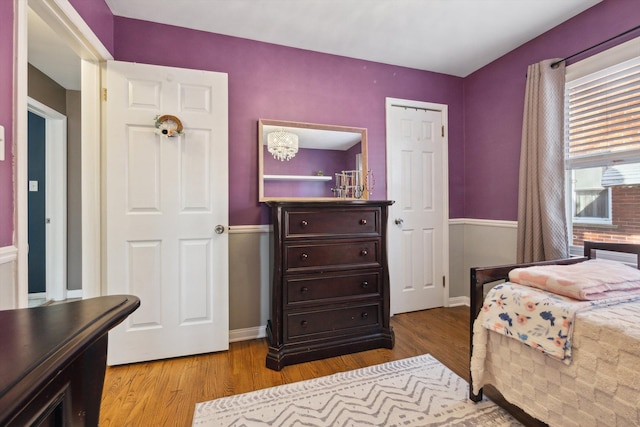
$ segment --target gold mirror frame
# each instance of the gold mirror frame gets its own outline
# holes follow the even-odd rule
[[[367,140],[367,128],[361,128],[322,124],[265,119],[259,119],[258,124],[258,165],[259,187],[259,202],[276,201],[311,201],[334,200],[365,200],[369,198],[369,191],[365,190],[359,199],[352,197],[348,198],[331,196],[324,197],[312,196],[307,197],[298,195],[294,196],[285,194],[279,195],[265,195],[265,176],[269,179],[280,179],[274,175],[265,175],[265,150],[264,146],[267,141],[267,133],[279,130],[283,130],[299,134],[299,148],[307,148],[333,150],[338,149],[327,145],[329,140],[336,136],[341,139],[358,137],[361,148],[361,168],[365,181],[368,169]],[[330,175],[315,175],[310,170],[308,175],[280,175],[282,180],[301,181],[321,180],[332,181],[335,185],[335,178],[332,171],[328,171]],[[295,157],[289,161],[295,162]],[[344,150],[344,147],[339,149]]]

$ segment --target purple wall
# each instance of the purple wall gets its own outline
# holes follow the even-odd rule
[[[229,101],[230,225],[268,223],[268,209],[257,202],[257,121],[261,118],[320,123],[368,128],[369,166],[377,178],[373,199],[385,199],[385,96],[447,104],[449,108],[449,163],[451,183],[450,209],[453,217],[462,215],[463,198],[457,188],[462,187],[463,165],[462,78],[319,53],[125,18],[115,17],[115,56],[117,60],[224,72],[229,74]]]
[[[257,119],[262,118],[327,123],[368,128],[370,165],[376,177],[376,188],[372,198],[385,198],[385,97],[405,98],[449,105],[449,165],[450,217],[507,220],[517,219],[517,186],[521,128],[526,70],[528,65],[547,58],[567,56],[637,25],[640,14],[640,0],[606,0],[488,65],[464,79],[433,73],[312,52],[112,16],[104,1],[69,0],[117,60],[218,71],[229,73],[230,151],[230,216],[232,225],[267,223],[268,211],[257,202]],[[0,122],[6,131],[5,161],[0,163],[0,246],[12,245],[13,225],[13,185],[11,153],[13,126],[12,98],[13,90],[13,2],[0,1],[0,57],[6,60],[0,62]]]
[[[477,71],[464,79],[465,123],[465,173],[463,190],[464,194],[464,218],[507,220],[517,220],[518,173],[527,66],[549,58],[564,58],[634,27],[638,25],[640,16],[640,0],[605,0],[600,3]],[[602,50],[632,38],[628,37],[601,48]],[[636,31],[633,35],[637,37],[640,33]],[[452,187],[457,184],[450,182]],[[589,55],[598,52],[594,50]]]
[[[13,244],[13,160],[12,155],[13,135],[13,72],[14,60],[13,47],[14,43],[13,24],[14,13],[12,1],[0,1],[0,123],[5,129],[4,161],[0,161],[0,247],[7,246]]]
[[[107,49],[113,56],[114,48],[114,23],[113,25],[114,16],[104,0],[69,0],[69,1],[81,17],[85,21]]]

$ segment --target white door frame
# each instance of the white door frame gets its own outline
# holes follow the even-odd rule
[[[27,16],[29,6],[58,34],[68,42],[70,46],[82,59],[82,159],[82,289],[84,298],[101,295],[100,241],[101,197],[100,155],[101,141],[100,116],[100,63],[113,57],[73,7],[67,0],[14,0],[15,22],[15,44],[16,60],[14,69],[15,93],[14,115],[15,119],[14,133],[16,170],[15,175],[15,245],[17,249],[16,269],[17,273],[16,290],[18,307],[28,307],[28,196],[27,155],[28,141],[27,132],[27,111],[28,39]]]
[[[66,299],[67,269],[67,134],[67,117],[36,100],[29,97],[27,110],[45,119],[45,165],[46,170],[45,201],[46,216],[48,223],[45,228],[46,232],[46,299],[58,301]]]
[[[449,224],[449,192],[448,161],[448,106],[445,104],[441,104],[419,101],[391,98],[386,98],[385,106],[386,124],[387,133],[386,138],[386,152],[387,198],[389,198],[390,181],[391,173],[390,139],[387,132],[390,128],[390,110],[393,106],[397,106],[435,111],[439,111],[442,116],[442,123],[444,127],[443,143],[444,143],[442,159],[442,178],[443,188],[442,200],[443,206],[442,219],[443,252],[442,265],[442,269],[445,280],[443,296],[443,306],[448,308],[449,304]],[[394,220],[389,217],[389,221]],[[390,251],[394,248],[388,248]]]

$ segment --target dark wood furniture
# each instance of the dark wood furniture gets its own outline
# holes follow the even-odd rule
[[[470,299],[470,360],[473,354],[473,325],[481,310],[484,300],[485,285],[489,285],[507,281],[509,273],[512,269],[537,265],[550,265],[555,264],[564,265],[573,264],[597,257],[597,251],[602,251],[626,253],[636,255],[636,265],[640,270],[640,245],[636,244],[628,244],[584,241],[584,256],[580,257],[538,262],[488,267],[471,268]],[[478,394],[474,394],[470,386],[469,391],[469,398],[478,403],[482,398],[482,388]],[[470,373],[470,383],[472,378]]]
[[[267,326],[269,346],[266,362],[268,368],[278,370],[287,365],[382,347],[393,348],[394,335],[389,323],[389,283],[386,248],[386,229],[389,201],[349,201],[339,200],[318,202],[271,202],[274,241],[273,248],[273,279],[271,293],[271,318]]]
[[[26,309],[0,311],[0,426],[97,426],[106,366],[108,331],[122,321],[140,305],[139,298],[120,294]]]

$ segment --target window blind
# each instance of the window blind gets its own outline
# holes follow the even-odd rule
[[[568,168],[639,161],[640,155],[640,56],[633,59],[567,83],[565,88],[566,94],[565,98],[567,111],[565,133],[566,133],[565,156]]]

